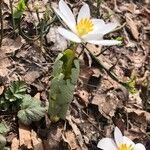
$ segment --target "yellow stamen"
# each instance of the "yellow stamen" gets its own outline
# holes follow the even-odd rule
[[[76,26],[77,34],[80,36],[86,35],[87,34],[93,30],[93,26],[94,26],[91,20],[87,18],[84,18],[80,20]]]
[[[131,145],[121,144],[118,148],[117,150],[134,150],[134,149],[133,145]]]

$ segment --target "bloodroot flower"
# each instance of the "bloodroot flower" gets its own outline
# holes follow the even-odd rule
[[[62,0],[60,0],[59,3],[59,9],[55,8],[53,8],[55,12],[63,21],[69,28],[70,30],[60,27],[58,28],[58,32],[67,39],[69,40],[77,43],[86,42],[99,45],[114,45],[119,44],[122,42],[115,40],[103,40],[103,36],[108,33],[114,30],[118,25],[117,23],[107,23],[107,24],[101,19],[97,19],[91,18],[90,13],[90,9],[88,5],[86,4],[83,5],[80,10],[77,17],[77,22],[75,18],[75,17],[70,9],[66,3]]]
[[[118,127],[115,127],[114,135],[114,139],[116,140],[114,140],[110,138],[104,138],[99,141],[97,147],[102,149],[103,150],[146,150],[146,149],[143,144],[139,143],[136,144],[128,138],[122,135],[122,134]]]

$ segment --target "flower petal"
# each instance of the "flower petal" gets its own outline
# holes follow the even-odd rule
[[[113,45],[121,44],[121,41],[113,40],[87,40],[87,42],[98,45],[110,46]]]
[[[108,23],[104,25],[102,29],[101,27],[100,33],[105,34],[106,34],[114,30],[118,25],[118,23]]]
[[[90,9],[88,5],[86,4],[84,4],[81,8],[78,15],[77,21],[78,23],[81,19],[86,18],[90,18]]]
[[[131,140],[125,136],[123,136],[123,144],[131,145],[135,146],[135,143]]]
[[[58,30],[59,33],[64,37],[69,40],[74,42],[79,43],[81,42],[81,40],[77,35],[72,32],[65,29],[61,27],[59,27]]]
[[[104,138],[102,139],[98,142],[97,147],[102,149],[103,150],[113,150],[117,149],[117,148],[113,140],[114,139],[108,138]]]
[[[115,127],[114,134],[114,138],[117,145],[118,146],[122,144],[123,142],[123,137],[122,133],[118,127]]]
[[[143,144],[139,143],[138,142],[135,146],[135,150],[146,150],[145,146]]]
[[[93,24],[94,24],[94,28],[93,31],[90,32],[93,34],[98,33],[102,33],[99,31],[103,30],[105,23],[102,19],[91,19]]]
[[[103,35],[98,33],[90,33],[85,36],[82,36],[82,39],[84,39],[84,41],[93,40],[102,40],[103,39]]]
[[[59,3],[59,9],[60,11],[67,20],[69,22],[66,23],[69,27],[71,30],[75,31],[75,27],[76,23],[75,18],[71,10],[66,3],[62,0],[60,0]]]

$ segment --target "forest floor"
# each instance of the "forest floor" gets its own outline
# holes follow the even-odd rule
[[[144,144],[147,150],[150,150],[150,0],[102,0],[99,4],[94,0],[89,0],[85,1],[90,7],[92,17],[97,18],[101,18],[108,22],[118,22],[121,26],[115,31],[105,36],[111,39],[119,38],[124,42],[118,46],[102,46],[87,44],[86,48],[93,53],[93,58],[85,48],[79,45],[77,51],[85,49],[85,52],[79,57],[81,65],[79,79],[74,94],[74,98],[71,103],[65,120],[61,120],[56,123],[52,123],[46,114],[40,121],[33,122],[29,125],[24,125],[18,120],[16,110],[12,109],[5,110],[1,108],[2,100],[6,91],[14,81],[20,80],[25,82],[27,86],[27,93],[46,104],[48,101],[48,92],[50,88],[52,76],[51,77],[52,69],[55,59],[59,53],[68,47],[69,42],[57,33],[57,27],[62,25],[60,21],[50,9],[51,6],[58,5],[58,1],[39,0],[33,0],[29,1],[26,9],[23,13],[20,25],[21,31],[17,27],[14,31],[14,25],[12,21],[12,12],[11,8],[15,9],[17,5],[18,1],[4,0],[1,2],[3,29],[3,38],[1,42],[0,53],[0,122],[8,125],[9,129],[6,135],[6,144],[5,148],[13,150],[23,149],[36,150],[65,150],[69,149],[74,150],[97,150],[97,142],[104,137],[112,137],[115,126],[118,126],[124,134],[136,143],[140,142]],[[82,0],[67,0],[67,2],[76,15],[83,3]],[[43,31],[41,35],[39,22],[43,19],[46,11],[48,15],[48,19],[43,26]],[[38,18],[34,8],[37,5],[39,13]],[[121,83],[127,83],[131,88],[124,87]],[[115,76],[117,81],[110,75],[112,74]],[[9,3],[12,2],[12,7]]]

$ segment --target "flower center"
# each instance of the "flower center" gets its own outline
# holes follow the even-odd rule
[[[134,148],[132,144],[128,145],[124,144],[121,144],[118,148],[117,150],[134,150]]]
[[[77,34],[80,36],[86,35],[87,34],[93,30],[93,26],[94,26],[91,20],[87,18],[84,18],[82,19],[78,22],[76,26]]]

